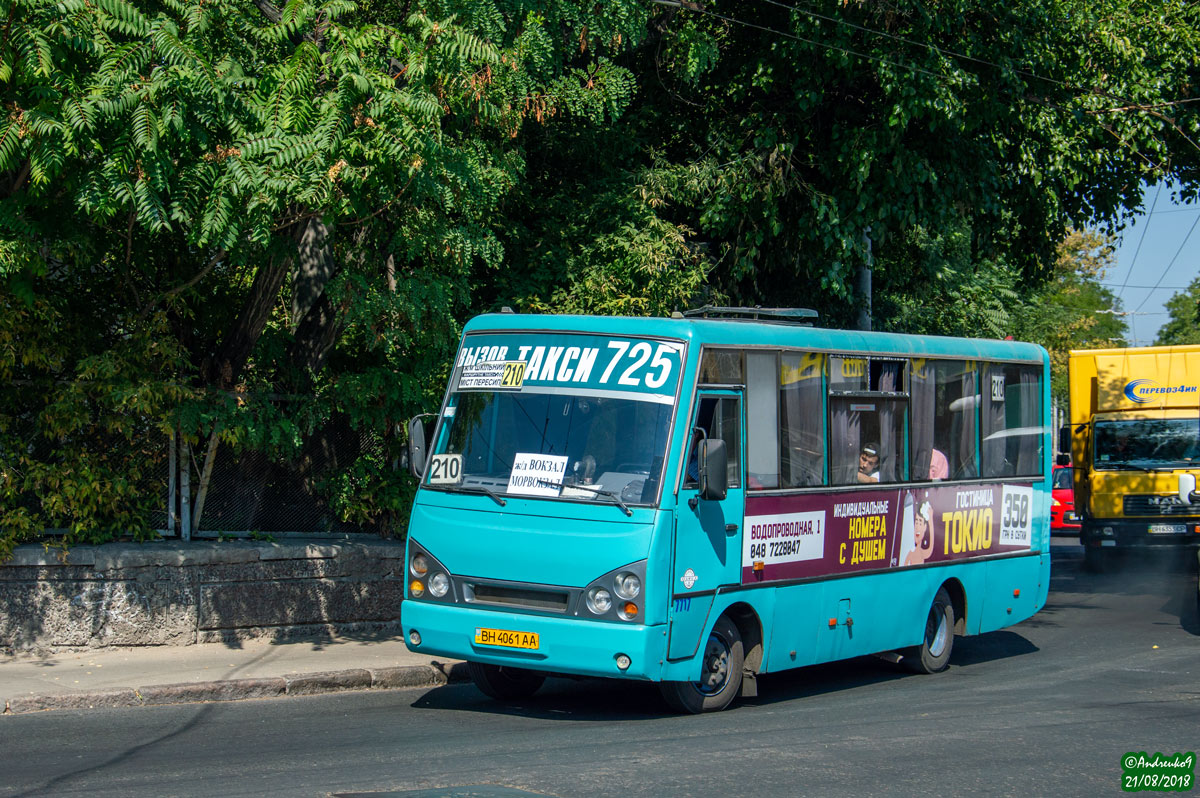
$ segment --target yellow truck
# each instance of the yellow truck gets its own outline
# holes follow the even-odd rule
[[[1060,449],[1069,452],[1074,469],[1074,502],[1081,519],[1080,540],[1085,549],[1085,563],[1091,570],[1100,570],[1108,550],[1147,546],[1200,547],[1200,494],[1196,494],[1196,476],[1200,469],[1200,345],[1070,351],[1069,357],[1070,425],[1063,432]]]

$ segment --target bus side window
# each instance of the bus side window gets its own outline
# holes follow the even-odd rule
[[[1038,369],[1025,366],[991,364],[983,370],[984,380],[982,387],[982,439],[983,473],[984,477],[1039,475],[1042,470],[1042,446],[1044,438],[1041,414],[1041,375]]]
[[[779,486],[779,395],[778,386],[779,372],[777,352],[750,351],[746,353],[747,381],[747,475],[750,489],[775,488]]]
[[[779,400],[781,487],[819,486],[825,484],[825,446],[824,379],[827,356],[819,353],[785,353],[782,357],[780,373]]]
[[[877,359],[831,357],[830,402],[830,429],[831,485],[903,481],[908,470],[905,456],[908,400],[904,377],[906,362],[890,358]],[[873,462],[866,468],[864,455]]]
[[[741,421],[738,400],[734,397],[703,397],[700,402],[691,429],[701,428],[707,437],[725,440],[728,460],[728,487],[735,488],[740,486],[740,437]],[[693,432],[685,465],[684,487],[696,488],[698,483],[697,446],[702,438],[700,434]]]
[[[976,407],[974,365],[963,361],[915,359],[911,376],[911,397],[910,473],[913,481],[973,478],[976,474]]]

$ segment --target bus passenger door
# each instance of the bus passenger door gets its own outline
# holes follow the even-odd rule
[[[675,660],[691,657],[697,650],[718,587],[740,584],[742,528],[745,492],[743,395],[738,391],[702,391],[697,398],[696,413],[691,422],[692,437],[682,475],[676,519],[668,659]],[[728,458],[725,500],[700,499],[695,454],[697,440],[704,436],[725,441]]]

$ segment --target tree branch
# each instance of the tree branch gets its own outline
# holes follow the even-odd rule
[[[1174,101],[1170,101],[1152,104],[1139,104],[1135,103],[1123,106],[1097,110],[1085,111],[1088,115],[1095,115],[1131,111],[1152,111],[1163,108],[1171,107],[1196,102],[1200,102],[1200,97]]]
[[[200,282],[227,254],[226,250],[222,248],[217,251],[199,273],[185,283],[161,294],[145,306],[139,314],[138,319],[144,319],[158,303],[171,296],[177,295]]]
[[[29,176],[31,171],[31,159],[26,159],[23,164],[21,169],[16,178],[9,193],[9,196],[15,195],[23,187]]]

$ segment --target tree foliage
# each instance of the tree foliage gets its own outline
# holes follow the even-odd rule
[[[707,287],[741,304],[813,305],[832,326],[852,324],[859,303],[853,288],[856,268],[872,260],[878,328],[1010,333],[1021,296],[1051,277],[1055,248],[1070,226],[1114,223],[1139,203],[1141,181],[1168,171],[1182,176],[1195,191],[1198,130],[1194,92],[1200,11],[1191,3],[1025,1],[901,6],[878,2],[733,0],[712,6],[685,3],[658,16],[645,46],[630,54],[642,88],[633,106],[604,139],[559,137],[557,159],[572,174],[596,152],[611,152],[628,185],[651,185],[658,218],[670,221],[711,264]],[[548,174],[540,186],[556,199],[581,193],[559,174]]]
[[[1170,175],[1194,198],[1200,172],[1200,104],[1192,103],[1200,53],[1200,7],[1183,0],[1044,0],[899,6],[868,0],[721,0],[720,4],[495,0],[287,0],[2,0],[0,23],[0,358],[0,447],[0,542],[26,539],[44,527],[66,528],[70,540],[97,539],[118,530],[148,535],[145,493],[134,467],[151,439],[174,429],[197,446],[214,436],[233,453],[254,449],[293,466],[346,519],[387,530],[401,526],[412,485],[394,469],[399,421],[435,405],[464,318],[506,304],[534,311],[659,314],[700,302],[815,306],[830,326],[847,325],[856,315],[855,271],[871,260],[876,328],[948,334],[1049,336],[1074,323],[1073,336],[1110,335],[1067,312],[1071,290],[1084,305],[1108,302],[1080,266],[1056,266],[1055,248],[1072,226],[1115,224],[1139,202],[1142,182]],[[343,429],[375,431],[384,449],[332,455],[322,441]]]
[[[1023,298],[1015,332],[1017,338],[1041,343],[1049,351],[1051,364],[1051,386],[1053,397],[1065,406],[1068,399],[1068,354],[1071,349],[1122,347],[1126,345],[1127,326],[1120,312],[1121,304],[1113,292],[1101,284],[1105,273],[1115,265],[1114,237],[1092,230],[1072,229],[1058,247],[1051,280],[1038,290]]]
[[[1168,321],[1160,328],[1155,344],[1160,345],[1173,345],[1200,344],[1200,277],[1194,279],[1185,291],[1175,293],[1165,304],[1169,316]]]
[[[521,179],[525,168],[522,129],[552,118],[599,125],[619,114],[633,93],[633,76],[611,60],[646,27],[642,3],[614,3],[603,11],[576,3],[427,3],[418,5],[292,0],[279,8],[264,0],[102,0],[98,3],[11,0],[0,17],[0,293],[6,311],[0,377],[17,387],[0,406],[0,528],[10,543],[45,527],[66,527],[69,540],[119,529],[146,534],[146,507],[120,491],[150,433],[176,427],[196,444],[218,430],[225,447],[254,447],[282,460],[303,460],[305,441],[333,426],[374,429],[388,437],[401,419],[428,406],[471,301],[473,282],[503,263],[496,218],[501,201]],[[388,465],[396,451],[326,476],[325,487],[346,518],[388,526],[400,515],[410,486]],[[104,449],[101,438],[69,446],[83,428],[126,437],[125,455],[80,461],[79,451]],[[111,497],[102,509],[77,499],[83,495]],[[137,407],[113,397],[125,393],[147,398]],[[279,413],[276,396],[301,397]]]

